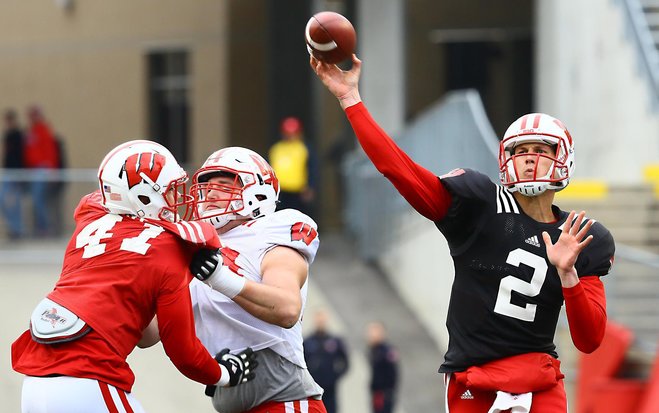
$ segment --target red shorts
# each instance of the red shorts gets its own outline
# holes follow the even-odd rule
[[[485,391],[467,387],[457,382],[454,374],[448,374],[444,377],[450,377],[450,381],[446,385],[446,397],[447,413],[487,413],[496,399],[496,391]],[[530,413],[567,413],[567,404],[563,381],[561,379],[558,384],[548,390],[533,393],[532,404]]]
[[[272,401],[264,403],[249,410],[244,413],[327,413],[324,405],[321,400],[309,399],[305,399],[303,400],[290,401],[284,402]]]

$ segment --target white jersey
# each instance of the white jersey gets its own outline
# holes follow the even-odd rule
[[[292,328],[287,329],[258,319],[223,294],[215,291],[200,281],[194,279],[190,284],[197,336],[213,356],[226,347],[235,352],[250,347],[256,351],[269,348],[296,365],[306,368],[303,352],[303,343],[301,317]],[[223,253],[236,254],[235,263],[241,269],[237,272],[253,282],[262,283],[261,264],[266,253],[276,246],[286,246],[297,250],[307,261],[309,265],[313,262],[319,245],[319,241],[316,223],[308,216],[296,210],[286,209],[245,223],[221,235],[222,249]],[[300,290],[303,315],[307,297],[308,278]]]

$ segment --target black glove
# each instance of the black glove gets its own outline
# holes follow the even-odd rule
[[[255,373],[253,371],[257,366],[256,355],[250,347],[249,347],[235,355],[230,353],[228,348],[224,349],[217,354],[215,358],[222,366],[226,367],[229,372],[229,383],[225,386],[230,387],[250,381],[255,377]]]
[[[192,274],[201,281],[205,281],[213,274],[216,269],[222,262],[221,254],[219,250],[215,250],[203,248],[197,251],[192,258],[189,268]]]
[[[247,382],[255,378],[255,374],[253,371],[258,365],[256,354],[250,347],[235,355],[229,353],[229,349],[225,348],[216,355],[215,359],[218,363],[226,368],[229,374],[229,382],[224,387],[230,387]],[[218,385],[207,385],[205,389],[205,394],[210,397],[213,397]]]

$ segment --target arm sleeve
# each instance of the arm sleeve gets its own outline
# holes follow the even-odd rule
[[[601,343],[604,335],[607,320],[605,291],[604,286],[598,276],[585,276],[580,278],[580,283],[571,288],[563,288],[563,293],[565,300],[566,310],[571,337],[576,348],[582,352],[587,353],[591,353],[597,349]]]
[[[392,138],[385,133],[370,115],[363,103],[346,108],[346,114],[363,149],[378,171],[384,175],[415,210],[428,219],[438,221],[445,217],[451,203],[451,196],[436,175],[414,162],[411,158],[396,145]]]
[[[185,284],[183,288],[179,288],[174,292],[161,295],[158,300],[157,309],[158,322],[161,339],[165,352],[180,372],[190,379],[207,385],[217,383],[221,375],[219,364],[214,360],[196,336],[190,296],[188,288]]]

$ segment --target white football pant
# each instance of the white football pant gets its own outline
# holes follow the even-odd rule
[[[132,395],[105,383],[96,380],[66,376],[56,377],[38,377],[26,376],[23,383],[22,392],[22,413],[106,413],[110,412],[125,413],[144,413],[142,406]]]

